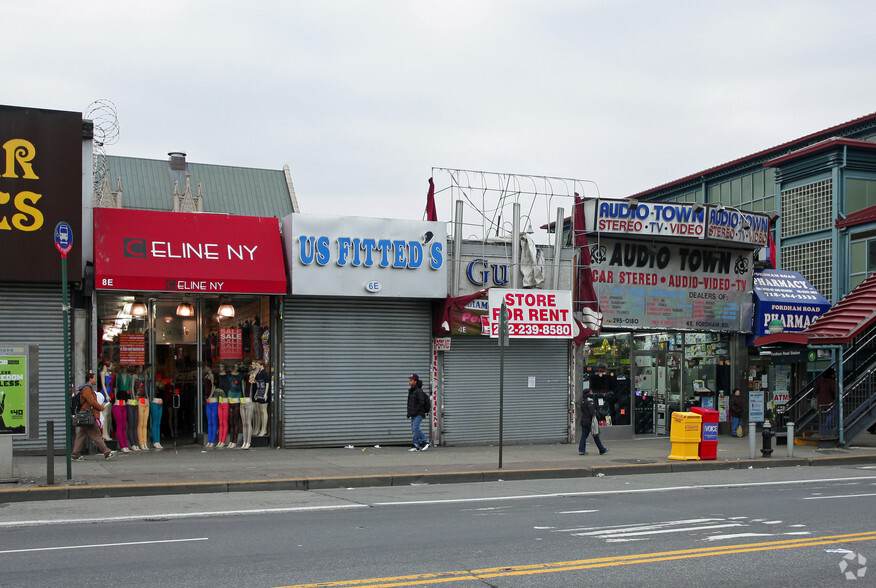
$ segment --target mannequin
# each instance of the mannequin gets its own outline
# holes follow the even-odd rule
[[[237,365],[235,365],[230,373],[227,377],[227,386],[226,390],[229,398],[239,398],[243,397],[243,392],[244,376],[240,372]]]
[[[219,370],[218,379],[214,384],[218,384],[219,388],[223,391],[219,396],[225,396],[228,390],[228,375],[224,364],[220,364]]]
[[[163,400],[157,397],[152,399],[150,406],[151,430],[151,437],[154,449],[158,450],[162,450],[163,448],[160,443],[160,428],[163,409]]]
[[[148,451],[147,438],[147,429],[149,413],[149,404],[146,398],[145,379],[141,372],[137,371],[133,377],[133,391],[137,405],[137,410],[138,414],[136,431],[138,444],[141,451]]]
[[[112,422],[113,424],[112,414],[113,388],[114,376],[111,370],[113,364],[105,361],[102,365],[99,376],[99,388],[104,398],[98,398],[98,401],[105,405],[101,415],[101,420],[103,424],[103,429],[102,438],[106,441],[111,440]]]
[[[207,431],[207,442],[204,447],[212,447],[216,446],[218,430],[218,407],[219,405],[218,398],[206,398],[206,409]]]
[[[257,371],[253,378],[256,385],[253,400],[255,404],[254,413],[254,434],[257,436],[266,436],[268,424],[268,404],[271,400],[270,378],[261,362],[254,362],[257,369]]]
[[[138,417],[139,413],[136,399],[130,399],[125,401],[126,405],[127,430],[126,432],[128,445],[132,451],[140,451],[139,443],[137,438],[138,422]]]
[[[237,445],[237,440],[240,433],[241,426],[240,405],[242,398],[229,398],[229,412],[228,425],[229,439],[228,448],[235,448]]]
[[[116,398],[123,400],[131,400],[131,394],[132,376],[127,372],[127,368],[122,368],[121,373],[118,374],[116,383],[117,387],[117,391]]]
[[[126,401],[122,400],[114,400],[112,407],[113,419],[116,425],[115,432],[116,438],[119,444],[121,451],[126,453],[130,452],[127,441],[127,410]]]
[[[242,433],[241,449],[249,449],[251,443],[253,423],[252,424],[253,414],[253,404],[250,398],[245,397],[240,399],[240,413]]]
[[[226,398],[220,398],[218,405],[218,440],[216,447],[223,448],[226,444],[226,438],[228,434],[229,405]]]

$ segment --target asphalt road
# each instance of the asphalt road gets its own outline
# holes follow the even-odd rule
[[[856,585],[874,585],[876,566],[867,571],[864,561],[876,562],[876,467],[753,469],[749,470],[599,478],[330,490],[15,503],[0,505],[0,586],[122,585],[225,586],[416,586],[447,585],[463,587],[574,586],[588,585],[639,586],[650,583],[683,587],[722,583],[735,586],[849,586],[846,574],[854,574]]]

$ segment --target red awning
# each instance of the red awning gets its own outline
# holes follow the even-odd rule
[[[846,344],[861,334],[876,322],[876,272],[848,294],[804,331],[797,333],[779,333],[755,338],[754,346],[779,343],[793,343],[815,345],[837,345]]]
[[[182,213],[100,208],[94,210],[95,289],[161,292],[283,294],[287,292],[285,267],[279,222],[276,218],[268,218],[199,213]]]

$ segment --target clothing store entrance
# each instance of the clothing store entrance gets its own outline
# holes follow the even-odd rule
[[[161,438],[166,439],[169,446],[194,443],[197,429],[197,419],[199,415],[196,409],[199,405],[197,397],[197,345],[175,343],[165,344],[157,343],[155,355],[155,396],[162,399],[166,416],[162,421]]]

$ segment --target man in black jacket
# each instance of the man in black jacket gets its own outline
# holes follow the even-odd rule
[[[430,446],[428,440],[421,430],[420,425],[423,419],[430,409],[430,401],[428,395],[422,390],[422,383],[417,374],[412,374],[409,378],[409,386],[407,405],[407,417],[411,419],[411,426],[413,441],[413,447],[408,451],[426,451]]]
[[[596,407],[592,394],[592,389],[584,390],[584,396],[581,403],[581,426],[582,430],[579,445],[579,455],[586,455],[585,445],[588,437],[592,432],[594,441],[599,451],[600,455],[607,453],[608,449],[604,447],[599,436],[598,423],[594,429],[591,424],[595,421]]]

